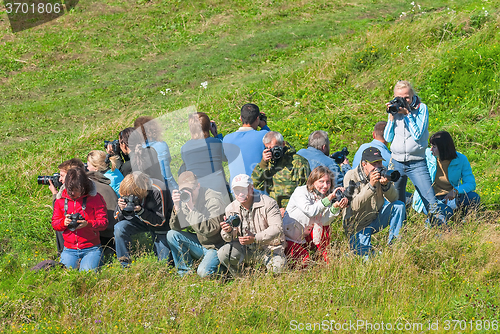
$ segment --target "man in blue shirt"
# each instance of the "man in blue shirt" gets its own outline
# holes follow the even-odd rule
[[[226,135],[223,140],[224,152],[229,162],[230,181],[237,175],[244,174],[251,176],[256,165],[258,165],[262,158],[262,154],[265,148],[264,144],[262,140],[265,134],[270,130],[267,124],[265,115],[260,113],[258,106],[254,104],[245,104],[241,109],[240,118],[242,122],[242,126],[235,132]],[[260,127],[260,131],[256,130]]]
[[[299,150],[297,154],[303,157],[308,160],[311,172],[315,168],[319,166],[324,166],[330,169],[334,173],[336,180],[336,186],[342,186],[345,172],[341,171],[339,165],[329,156],[330,152],[329,140],[327,132],[320,130],[312,132],[309,136],[308,141],[308,148]]]
[[[384,138],[384,132],[387,122],[385,121],[381,121],[376,123],[372,134],[374,138],[372,142],[362,144],[357,151],[353,159],[352,168],[354,169],[359,165],[363,151],[369,147],[375,147],[380,150],[381,153],[384,160],[382,161],[383,165],[387,168],[391,158],[391,151],[387,148],[387,143]]]

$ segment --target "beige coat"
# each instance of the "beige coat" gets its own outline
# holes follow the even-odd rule
[[[384,191],[380,183],[377,183],[375,187],[372,187],[364,172],[362,165],[360,163],[358,167],[347,172],[344,178],[344,187],[347,188],[350,180],[352,180],[359,183],[354,192],[353,198],[348,207],[343,210],[343,223],[345,232],[349,236],[360,231],[372,223],[377,217],[381,208],[384,206],[384,197],[390,202],[395,202],[398,198],[398,194],[392,182],[388,183],[389,187]]]
[[[277,202],[269,196],[261,194],[254,193],[254,202],[250,210],[246,210],[239,202],[235,200],[226,207],[226,217],[236,214],[240,217],[241,223],[238,228],[234,228],[231,233],[227,233],[221,230],[222,237],[227,243],[237,239],[238,236],[245,235],[247,230],[255,235],[255,245],[263,250],[268,250],[272,251],[280,248],[284,248],[284,241],[283,224],[279,208]]]

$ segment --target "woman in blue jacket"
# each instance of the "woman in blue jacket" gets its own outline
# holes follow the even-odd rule
[[[454,142],[450,134],[445,131],[440,131],[431,136],[430,141],[431,147],[426,149],[426,155],[427,165],[433,184],[433,188],[437,199],[449,205],[455,200],[456,208],[464,208],[465,210],[477,207],[480,201],[480,196],[474,192],[476,185],[475,179],[469,162],[466,156],[456,151]],[[423,204],[418,192],[414,192],[413,207],[418,212],[426,212]]]

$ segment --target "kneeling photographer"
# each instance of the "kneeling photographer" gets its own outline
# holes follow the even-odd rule
[[[232,181],[231,185],[236,200],[229,204],[225,210],[226,220],[220,224],[222,229],[221,233],[222,237],[227,243],[219,249],[217,254],[221,263],[234,275],[242,270],[244,264],[261,262],[266,266],[267,270],[276,273],[281,273],[285,265],[283,224],[279,208],[276,201],[270,197],[259,192],[254,192],[253,183],[249,176],[245,174],[239,174]]]
[[[152,179],[142,172],[133,172],[125,177],[120,186],[120,199],[119,197],[115,217],[117,221],[114,230],[117,257],[124,268],[130,264],[129,247],[133,235],[143,232],[150,232],[154,243],[154,250],[157,256],[160,261],[165,259],[170,260],[170,251],[167,244],[166,235],[169,229],[168,221],[171,215],[173,204],[170,192],[166,190],[163,180],[158,180]]]
[[[389,226],[389,232],[388,245],[398,236],[403,223],[405,211],[405,204],[398,200],[398,194],[393,182],[399,178],[399,172],[385,170],[382,163],[383,159],[380,150],[374,147],[369,147],[363,151],[360,165],[353,169],[348,171],[344,179],[344,186],[347,188],[355,184],[350,205],[343,210],[343,223],[346,234],[349,238],[350,246],[354,252],[366,258],[371,254],[371,235]]]
[[[196,175],[189,170],[179,174],[178,183],[180,190],[175,189],[171,192],[174,205],[174,210],[170,223],[171,230],[167,233],[167,239],[178,273],[182,276],[189,272],[193,265],[193,260],[201,260],[196,273],[201,277],[205,277],[217,273],[220,264],[216,251],[225,243],[220,234],[221,228],[220,224],[223,220],[225,207],[229,204],[223,200],[222,194],[212,189],[201,187]],[[191,227],[194,233],[182,230]]]
[[[105,230],[108,223],[106,208],[106,204],[103,198],[97,191],[94,184],[88,177],[83,168],[75,168],[68,170],[65,176],[65,188],[62,192],[61,197],[55,201],[52,222],[54,230],[61,231],[64,239],[64,249],[61,254],[61,263],[70,268],[76,268],[80,259],[80,271],[90,270],[94,270],[98,268],[101,256],[100,238],[99,232]]]
[[[294,148],[284,140],[283,136],[279,132],[269,131],[263,138],[263,142],[266,148],[262,154],[262,160],[254,169],[252,173],[252,178],[255,189],[263,191],[276,200],[283,214],[289,199],[296,187],[305,185],[307,181],[310,171],[309,162],[303,157],[297,154]]]

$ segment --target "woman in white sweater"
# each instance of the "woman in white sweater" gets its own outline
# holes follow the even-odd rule
[[[322,255],[328,264],[327,250],[330,240],[329,225],[339,213],[341,209],[348,206],[348,199],[344,197],[340,200],[341,194],[345,189],[341,187],[334,188],[335,178],[333,174],[327,167],[319,166],[312,171],[305,185],[296,188],[291,197],[287,206],[283,219],[284,230],[287,243],[286,254],[292,264],[296,266],[306,267],[309,259],[309,250],[315,251],[318,255]]]

